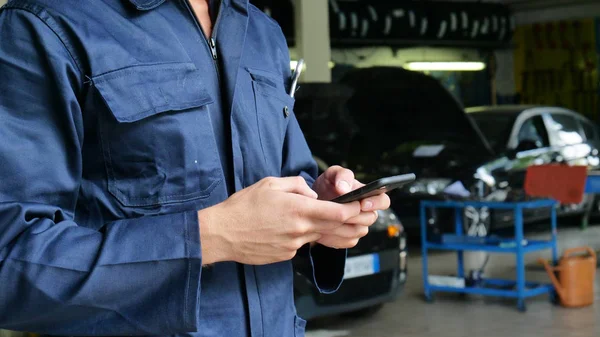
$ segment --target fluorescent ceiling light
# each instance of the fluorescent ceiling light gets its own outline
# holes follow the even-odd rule
[[[291,61],[290,62],[290,68],[293,70],[295,70],[297,66],[298,62],[299,61],[293,60]],[[328,64],[328,65],[330,69],[334,68],[335,64],[334,62],[330,61]],[[306,70],[306,65],[305,63],[304,67]]]
[[[409,62],[404,65],[404,68],[414,71],[480,71],[486,69],[486,64],[482,62]]]

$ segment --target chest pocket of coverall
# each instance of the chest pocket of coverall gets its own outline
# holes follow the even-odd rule
[[[202,86],[201,75],[192,63],[169,63],[135,66],[91,78],[111,113],[98,112],[101,126],[101,136],[108,181],[108,191],[125,206],[138,207],[176,203],[208,197],[221,180],[222,172],[207,106],[214,101]]]
[[[281,75],[267,71],[250,68],[246,68],[252,79],[258,128],[264,159],[268,174],[278,176],[281,172],[283,157],[283,146],[289,119],[293,111],[295,101],[287,92]]]

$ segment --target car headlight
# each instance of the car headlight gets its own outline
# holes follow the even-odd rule
[[[391,238],[400,236],[404,229],[403,228],[399,218],[397,216],[392,210],[388,209],[383,211],[378,211],[378,217],[375,223],[371,226],[371,230],[382,232],[387,232],[388,236]]]
[[[393,223],[397,223],[399,222],[396,216],[393,212],[388,211],[384,211],[378,210],[377,213],[378,213],[378,217],[376,221],[371,227],[373,230],[380,231],[387,231],[388,225]]]
[[[453,181],[449,179],[420,179],[409,185],[408,190],[411,194],[426,194],[435,195],[444,191],[445,188],[449,186]]]

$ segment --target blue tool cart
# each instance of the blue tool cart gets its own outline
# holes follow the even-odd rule
[[[589,171],[588,174],[586,181],[585,192],[588,193],[592,194],[596,194],[600,193],[600,171]]]
[[[449,292],[513,298],[517,299],[519,311],[526,311],[525,299],[531,297],[549,293],[551,301],[555,300],[554,287],[550,284],[544,284],[527,282],[525,278],[525,254],[548,249],[552,251],[553,263],[557,263],[557,237],[556,200],[536,200],[535,201],[511,203],[505,202],[459,201],[422,201],[420,208],[423,266],[423,277],[425,297],[427,301],[432,301],[433,292]],[[514,214],[514,238],[508,239],[494,237],[480,238],[466,236],[463,232],[463,217],[464,209],[469,206],[477,208],[486,207],[491,210],[512,210]],[[478,278],[473,283],[473,278],[466,278],[464,269],[463,256],[463,251],[483,251],[493,253],[504,253],[515,254],[517,275],[516,280]],[[523,228],[523,209],[551,208],[551,238],[546,241],[525,240]],[[456,278],[447,278],[436,276],[430,276],[428,270],[428,254],[429,250],[448,250],[457,252],[458,269]],[[426,219],[426,209],[439,208],[455,209],[455,234],[435,236],[428,235]]]
[[[590,171],[587,176],[585,188],[585,193],[592,194],[600,194],[600,171]],[[586,229],[588,227],[591,208],[595,206],[591,203],[588,210],[584,216],[582,224],[582,229]]]

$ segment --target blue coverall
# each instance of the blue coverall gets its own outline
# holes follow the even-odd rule
[[[203,268],[197,211],[224,201],[231,194],[269,176],[302,176],[312,185],[318,171],[293,112],[294,101],[288,94],[290,70],[287,44],[279,26],[246,0],[222,0],[211,41],[204,36],[187,0],[12,0],[0,10],[0,328],[58,335],[153,335],[303,337],[306,322],[297,316],[294,305],[292,264],[288,261],[264,266],[240,265],[230,261]],[[313,279],[320,292],[334,292],[342,281],[346,252],[318,246],[300,250],[299,258],[310,259],[307,270],[298,270]]]

